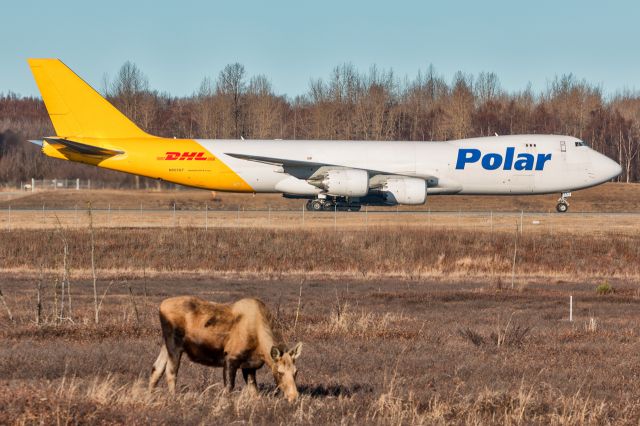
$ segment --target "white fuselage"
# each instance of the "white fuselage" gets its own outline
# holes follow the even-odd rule
[[[307,182],[303,164],[309,164],[308,172],[312,173],[319,166],[368,170],[370,176],[383,175],[396,175],[426,179],[429,194],[540,194],[571,191],[601,184],[618,175],[622,169],[616,162],[590,148],[575,137],[548,135],[518,135],[474,138],[444,142],[360,141],[281,141],[196,140],[206,149],[225,163],[257,192],[277,192],[305,195],[319,194],[321,190]],[[247,160],[241,156],[282,160],[285,166],[274,161]],[[287,167],[288,162],[297,165]]]

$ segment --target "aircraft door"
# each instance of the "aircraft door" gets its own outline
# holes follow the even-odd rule
[[[535,189],[535,175],[533,171],[527,171],[523,170],[521,171],[515,172],[513,176],[510,180],[511,186],[511,193],[518,194],[527,194],[532,193]],[[531,155],[535,158],[537,149],[535,144],[527,143],[524,148],[523,151]]]

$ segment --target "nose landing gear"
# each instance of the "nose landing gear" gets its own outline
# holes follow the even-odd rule
[[[556,207],[557,212],[562,213],[564,213],[568,211],[569,205],[568,201],[565,199],[571,197],[571,192],[564,192],[558,200]]]

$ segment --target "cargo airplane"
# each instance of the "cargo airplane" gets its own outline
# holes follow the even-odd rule
[[[515,195],[561,193],[556,207],[558,212],[566,212],[571,191],[594,186],[610,180],[621,173],[620,164],[593,150],[582,140],[569,136],[543,135],[518,135],[483,137],[442,142],[287,140],[209,140],[154,137],[140,129],[58,59],[30,59],[29,63],[57,135],[33,142],[42,146],[43,153],[54,158],[73,161],[198,188],[220,191],[254,193],[282,193],[285,197],[307,199],[307,208],[314,211],[340,209],[357,210],[363,205],[415,205],[424,203],[429,194],[460,194]]]

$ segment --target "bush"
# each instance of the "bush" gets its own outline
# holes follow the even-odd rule
[[[598,295],[606,295],[614,292],[614,290],[612,286],[606,281],[596,287],[596,291]]]

